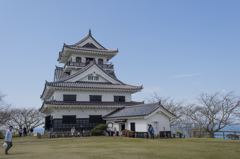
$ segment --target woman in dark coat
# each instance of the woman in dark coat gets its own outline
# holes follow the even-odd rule
[[[27,133],[27,131],[25,127],[23,129],[23,136],[25,137]]]
[[[22,137],[22,127],[20,127],[19,132],[20,137]]]

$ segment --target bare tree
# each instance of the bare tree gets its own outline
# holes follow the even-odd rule
[[[10,125],[14,126],[14,127],[18,132],[20,127],[26,127],[27,131],[31,130],[29,129],[31,128],[35,128],[43,124],[44,124],[43,117],[44,119],[44,115],[37,110],[38,109],[28,108],[14,108],[9,111],[9,115],[11,119],[12,120],[7,121],[7,124]]]
[[[194,121],[193,121],[190,119],[188,119],[186,118],[181,125],[182,125],[183,129],[183,134],[184,134],[189,137],[193,137],[193,131],[204,131],[204,130],[201,125],[200,125]]]
[[[5,95],[0,92],[0,126],[2,126],[9,120],[8,111],[11,105],[6,103],[4,100],[4,97],[7,95]]]
[[[230,125],[239,117],[240,113],[240,107],[239,96],[237,96],[232,92],[224,94],[219,93],[215,93],[210,95],[205,93],[203,93],[197,98],[199,102],[198,104],[194,103],[195,104],[190,104],[186,107],[184,109],[182,112],[193,121],[198,123],[205,131],[210,133],[210,137],[214,137],[214,132],[216,132],[229,125]]]
[[[172,119],[170,119],[170,124],[171,126],[176,125],[180,123],[182,119],[182,115],[183,115],[181,110],[183,109],[183,103],[185,102],[184,100],[179,102],[174,102],[174,100],[169,97],[165,97],[167,98],[158,95],[155,91],[151,96],[150,98],[146,98],[147,102],[150,103],[154,103],[162,101],[161,102],[164,108],[171,112],[172,113],[176,115],[176,118]]]

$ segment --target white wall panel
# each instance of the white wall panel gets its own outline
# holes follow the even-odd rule
[[[113,102],[114,100],[114,96],[125,96],[125,100],[126,102],[130,102],[132,101],[131,97],[131,93],[121,92],[98,92],[82,91],[69,91],[57,90],[54,92],[55,100],[59,101],[63,101],[63,96],[64,94],[73,95],[77,95],[77,101],[89,101],[89,96],[92,95],[102,95],[102,101],[106,101]]]

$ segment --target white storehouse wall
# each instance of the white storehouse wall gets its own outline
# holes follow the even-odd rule
[[[147,119],[147,124],[150,124],[154,126],[154,121],[156,124],[156,122],[158,123],[158,127],[159,131],[164,131],[164,127],[165,127],[165,131],[170,131],[170,120],[168,116],[162,113],[157,113]]]
[[[138,132],[147,132],[148,130],[148,124],[150,124],[154,127],[157,123],[158,128],[158,132],[155,127],[155,134],[158,134],[160,130],[161,131],[164,131],[164,127],[165,127],[165,131],[170,131],[170,122],[169,117],[162,113],[157,113],[153,115],[146,119],[128,119],[126,123],[125,124],[125,129],[130,130],[131,130],[131,126],[130,125],[131,123],[135,123],[135,131]],[[115,123],[113,122],[115,121],[108,120],[107,123],[109,122],[114,123],[113,127],[113,128],[115,127],[118,132],[119,130],[119,123]]]
[[[135,123],[135,131],[138,132],[147,132],[147,126],[146,119],[133,119],[131,120],[127,120],[127,123],[125,125],[125,129],[127,127],[128,130],[131,130],[131,125],[130,127],[131,123]]]

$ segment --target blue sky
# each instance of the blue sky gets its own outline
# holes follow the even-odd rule
[[[196,98],[201,92],[212,93],[223,90],[227,92],[234,91],[239,95],[240,85],[239,61],[240,57],[240,1],[224,1],[218,0],[214,1],[202,0],[151,1],[129,0],[114,1],[108,0],[96,1],[28,1],[0,1],[0,47],[1,61],[0,90],[7,95],[6,101],[17,107],[32,107],[39,108],[42,103],[40,96],[44,87],[45,80],[52,82],[55,65],[61,66],[57,61],[58,53],[62,48],[63,43],[72,44],[84,38],[88,33],[89,28],[91,28],[93,37],[105,47],[111,49],[119,48],[119,54],[111,60],[115,66],[117,77],[124,82],[135,85],[144,85],[144,91],[133,95],[133,100],[141,101],[155,91],[162,96],[169,96],[178,101],[186,98],[188,102],[196,102]]]

